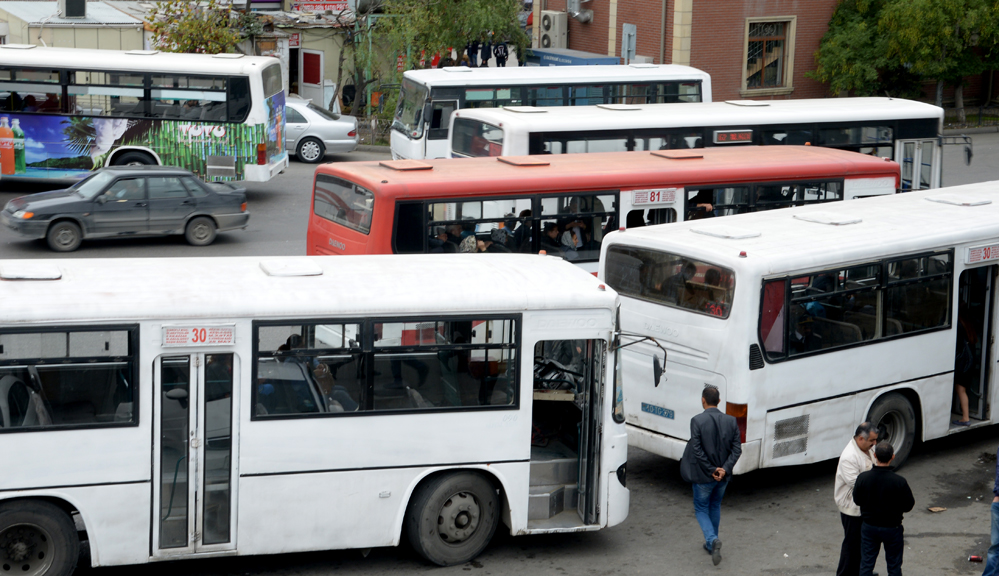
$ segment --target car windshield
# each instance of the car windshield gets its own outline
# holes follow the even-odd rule
[[[318,114],[326,119],[333,121],[339,120],[339,117],[331,112],[310,102],[308,104],[308,108],[315,113]]]
[[[76,183],[69,189],[86,199],[93,199],[106,188],[105,187],[116,177],[111,173],[107,172],[100,172]]]

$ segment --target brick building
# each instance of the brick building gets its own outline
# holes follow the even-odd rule
[[[805,77],[805,72],[814,69],[814,54],[827,28],[828,22],[839,0],[592,0],[579,4],[583,10],[592,11],[588,23],[568,16],[566,48],[622,57],[622,38],[633,29],[635,34],[635,55],[639,61],[685,64],[707,71],[712,77],[714,100],[774,98],[810,98],[828,96],[828,87]],[[567,11],[567,0],[535,0],[533,4],[535,42],[540,36],[542,10]]]

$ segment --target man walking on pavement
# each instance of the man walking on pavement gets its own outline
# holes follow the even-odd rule
[[[720,522],[721,502],[730,479],[733,468],[741,454],[740,432],[735,417],[722,413],[717,407],[720,401],[720,392],[715,386],[706,386],[702,393],[702,406],[705,410],[691,419],[691,433],[681,461],[681,474],[684,480],[693,484],[693,495],[695,515],[704,535],[704,547],[711,555],[713,564],[718,565],[721,560],[721,541],[718,536]]]
[[[853,502],[854,485],[858,476],[872,468],[874,463],[874,447],[877,442],[878,432],[869,422],[863,422],[857,428],[854,435],[840,456],[835,478],[834,491],[834,499],[839,509],[844,532],[840,558],[836,573],[837,576],[858,576],[860,567],[861,535],[861,527],[862,523],[860,507]]]
[[[997,450],[996,476],[993,491],[994,497],[991,506],[991,544],[988,550],[985,568],[983,572],[983,576],[999,576],[999,450]]]
[[[860,576],[871,576],[882,545],[884,545],[888,576],[900,576],[903,557],[903,514],[912,510],[914,503],[913,495],[905,479],[894,472],[890,467],[895,455],[892,445],[886,441],[881,441],[875,447],[876,462],[874,468],[859,475],[854,487],[853,500],[861,508],[861,555]]]

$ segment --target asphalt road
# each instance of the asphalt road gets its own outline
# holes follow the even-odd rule
[[[835,461],[806,466],[759,471],[734,478],[725,497],[722,516],[723,562],[715,568],[700,547],[700,533],[693,515],[690,487],[681,481],[676,463],[634,448],[629,451],[628,485],[633,494],[629,518],[623,525],[596,533],[519,537],[498,533],[486,551],[470,564],[448,568],[429,567],[406,547],[374,549],[365,558],[359,550],[158,563],[140,568],[146,575],[323,575],[332,573],[376,575],[427,572],[443,575],[465,573],[535,575],[673,574],[766,575],[833,574],[836,566],[842,532],[832,493]],[[989,511],[999,428],[990,427],[917,446],[901,473],[909,480],[918,504],[906,518],[905,573],[910,576],[979,575],[983,565],[967,562],[969,554],[985,555],[989,537]],[[221,234],[213,246],[199,248],[188,246],[181,237],[171,238],[89,241],[69,257],[139,257],[303,254],[313,166],[293,162],[286,173],[265,184],[248,184],[248,202],[252,216],[248,230]],[[975,155],[971,166],[964,166],[961,148],[954,146],[945,149],[944,183],[950,185],[999,179],[999,133],[974,134]],[[23,241],[7,230],[0,230],[0,258],[55,258],[42,241]],[[81,569],[79,573],[97,576],[134,575],[139,568],[133,567]],[[336,161],[388,158],[387,153],[359,152],[327,158]],[[19,194],[1,190],[0,204]],[[931,506],[947,507],[942,513],[928,512]],[[886,575],[883,559],[876,569]]]

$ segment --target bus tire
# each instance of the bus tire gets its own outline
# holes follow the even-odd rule
[[[194,218],[188,222],[185,231],[185,237],[188,243],[195,246],[206,246],[211,244],[217,236],[217,228],[214,221],[210,217],[201,216]]]
[[[301,161],[307,163],[319,163],[325,158],[325,148],[322,142],[316,138],[312,137],[305,137],[299,143],[296,152],[296,157]]]
[[[119,166],[126,165],[130,166],[147,165],[156,165],[157,163],[153,157],[146,153],[139,151],[129,151],[116,156],[111,165]]]
[[[0,568],[3,572],[28,576],[68,576],[75,570],[79,554],[80,544],[73,520],[62,510],[48,502],[29,500],[0,505]]]
[[[406,520],[407,537],[417,553],[430,562],[442,566],[448,566],[465,563],[479,555],[491,539],[497,527],[499,518],[497,490],[491,481],[479,473],[471,472],[453,472],[432,478],[417,489],[407,511]]]
[[[892,392],[882,396],[875,401],[868,415],[868,420],[878,431],[878,441],[887,440],[892,444],[895,456],[893,465],[897,468],[902,466],[910,454],[915,442],[916,422],[915,412],[911,403],[903,394]]]
[[[50,226],[46,236],[46,240],[51,250],[58,252],[71,252],[78,249],[82,241],[82,231],[79,225],[74,222],[67,220],[63,220],[57,222]]]

